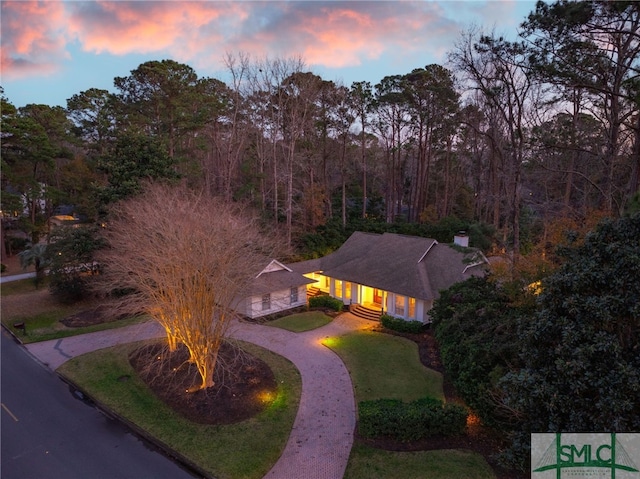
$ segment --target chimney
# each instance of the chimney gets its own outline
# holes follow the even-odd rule
[[[454,244],[463,247],[469,247],[469,238],[466,232],[462,231],[459,231],[454,237]]]

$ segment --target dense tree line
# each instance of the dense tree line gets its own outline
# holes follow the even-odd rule
[[[566,217],[578,222],[598,211],[615,216],[621,214],[638,193],[640,172],[640,121],[639,38],[640,7],[634,2],[557,2],[552,4],[539,3],[522,25],[519,41],[508,41],[495,33],[473,28],[463,34],[444,65],[433,64],[381,79],[376,85],[363,81],[344,86],[309,72],[301,58],[259,60],[240,54],[224,58],[230,82],[198,76],[190,66],[170,60],[145,62],[127,76],[114,78],[115,92],[90,88],[68,99],[67,108],[31,105],[15,109],[6,97],[2,99],[2,212],[19,212],[21,227],[36,244],[47,231],[47,220],[60,205],[73,204],[78,214],[97,220],[111,202],[135,193],[142,178],[180,178],[193,187],[228,200],[249,202],[268,220],[284,228],[288,242],[296,244],[300,235],[328,222],[345,224],[353,218],[372,218],[389,223],[435,224],[447,216],[494,227],[496,249],[520,254],[549,221]]]
[[[432,314],[444,364],[465,402],[478,413],[484,422],[505,432],[509,446],[501,458],[507,465],[528,471],[529,441],[531,432],[634,432],[640,427],[640,307],[637,299],[640,294],[640,213],[615,220],[606,219],[580,241],[575,235],[571,243],[556,251],[563,264],[534,288],[515,287],[495,277],[470,279],[445,291],[435,303]]]

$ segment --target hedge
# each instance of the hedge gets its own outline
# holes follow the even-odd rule
[[[401,318],[397,318],[386,314],[381,315],[381,322],[384,327],[392,330],[404,333],[419,333],[423,332],[426,327],[424,323],[414,320],[406,320]]]
[[[343,302],[328,295],[318,295],[320,296],[311,297],[309,300],[309,308],[329,308],[336,311],[341,311],[344,306]]]
[[[383,399],[359,402],[359,419],[358,430],[360,435],[366,438],[387,437],[406,442],[416,441],[434,435],[441,435],[450,436],[463,434],[466,426],[467,411],[463,407],[457,404],[445,403],[435,398],[423,398],[406,404],[398,399]]]

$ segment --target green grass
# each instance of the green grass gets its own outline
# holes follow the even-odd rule
[[[311,311],[303,313],[294,314],[266,323],[269,326],[273,326],[294,332],[302,332],[315,329],[323,326],[331,322],[332,318],[320,311]]]
[[[296,368],[285,359],[257,346],[241,342],[242,348],[270,364],[279,385],[279,395],[268,408],[256,417],[234,425],[216,426],[196,424],[188,421],[173,411],[156,397],[136,375],[128,361],[128,354],[141,343],[133,343],[98,351],[73,359],[59,368],[58,372],[78,384],[91,396],[195,463],[210,475],[220,479],[258,479],[264,476],[280,456],[288,438],[297,410],[301,389],[301,379]],[[120,377],[129,375],[131,379],[119,382]]]
[[[431,397],[444,400],[441,374],[425,367],[420,362],[417,345],[413,342],[403,338],[375,332],[355,332],[344,336],[328,338],[323,342],[341,357],[350,373],[354,387],[356,402],[384,398],[390,398],[410,401],[425,397]]]
[[[495,478],[495,474],[481,455],[469,451],[457,450],[445,450],[402,452],[395,452],[376,449],[360,444],[355,444],[352,449],[349,463],[345,474],[344,479],[393,479],[397,478],[410,479],[490,479]]]
[[[414,342],[399,337],[373,332],[355,332],[344,336],[328,338],[323,342],[341,357],[350,373],[355,392],[356,402],[384,398],[392,398],[410,401],[427,396],[444,400],[441,374],[423,366],[420,361],[417,346]],[[373,448],[356,441],[352,449],[344,479],[396,479],[421,479],[496,478],[493,472],[482,455],[469,451],[445,450],[403,452],[387,451]]]
[[[25,316],[3,317],[1,322],[20,339],[25,344],[66,337],[110,329],[118,328],[146,321],[148,318],[144,316],[139,316],[127,318],[121,320],[108,322],[85,327],[79,327],[69,328],[59,321],[72,314],[77,312],[78,308],[73,306],[60,306],[52,310],[31,316]],[[13,324],[21,322],[25,324],[26,334],[20,329],[15,328]]]
[[[44,279],[43,283],[40,284],[38,288],[35,287],[34,278],[26,279],[4,283],[0,286],[0,292],[1,296],[7,296],[17,294],[32,292],[42,289],[48,288],[48,278]]]

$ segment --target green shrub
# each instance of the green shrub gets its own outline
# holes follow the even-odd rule
[[[86,277],[75,274],[51,274],[49,288],[52,294],[63,304],[72,304],[87,298],[89,295],[89,286]]]
[[[6,271],[7,267],[5,264],[0,264],[0,272],[3,273]]]
[[[358,430],[360,435],[368,438],[387,437],[406,442],[416,441],[434,435],[442,435],[449,436],[462,434],[466,426],[467,412],[461,405],[447,403],[443,404],[440,400],[432,398],[423,398],[409,403],[408,404],[396,399],[382,399],[370,401],[363,401],[359,403],[359,417]]]
[[[381,315],[381,322],[384,327],[392,330],[404,333],[419,333],[423,332],[426,327],[424,323],[414,320],[406,320],[401,318],[397,318],[386,314]]]
[[[344,306],[343,302],[340,300],[327,295],[319,295],[321,296],[316,296],[309,299],[309,308],[328,308],[337,311],[341,311]]]

